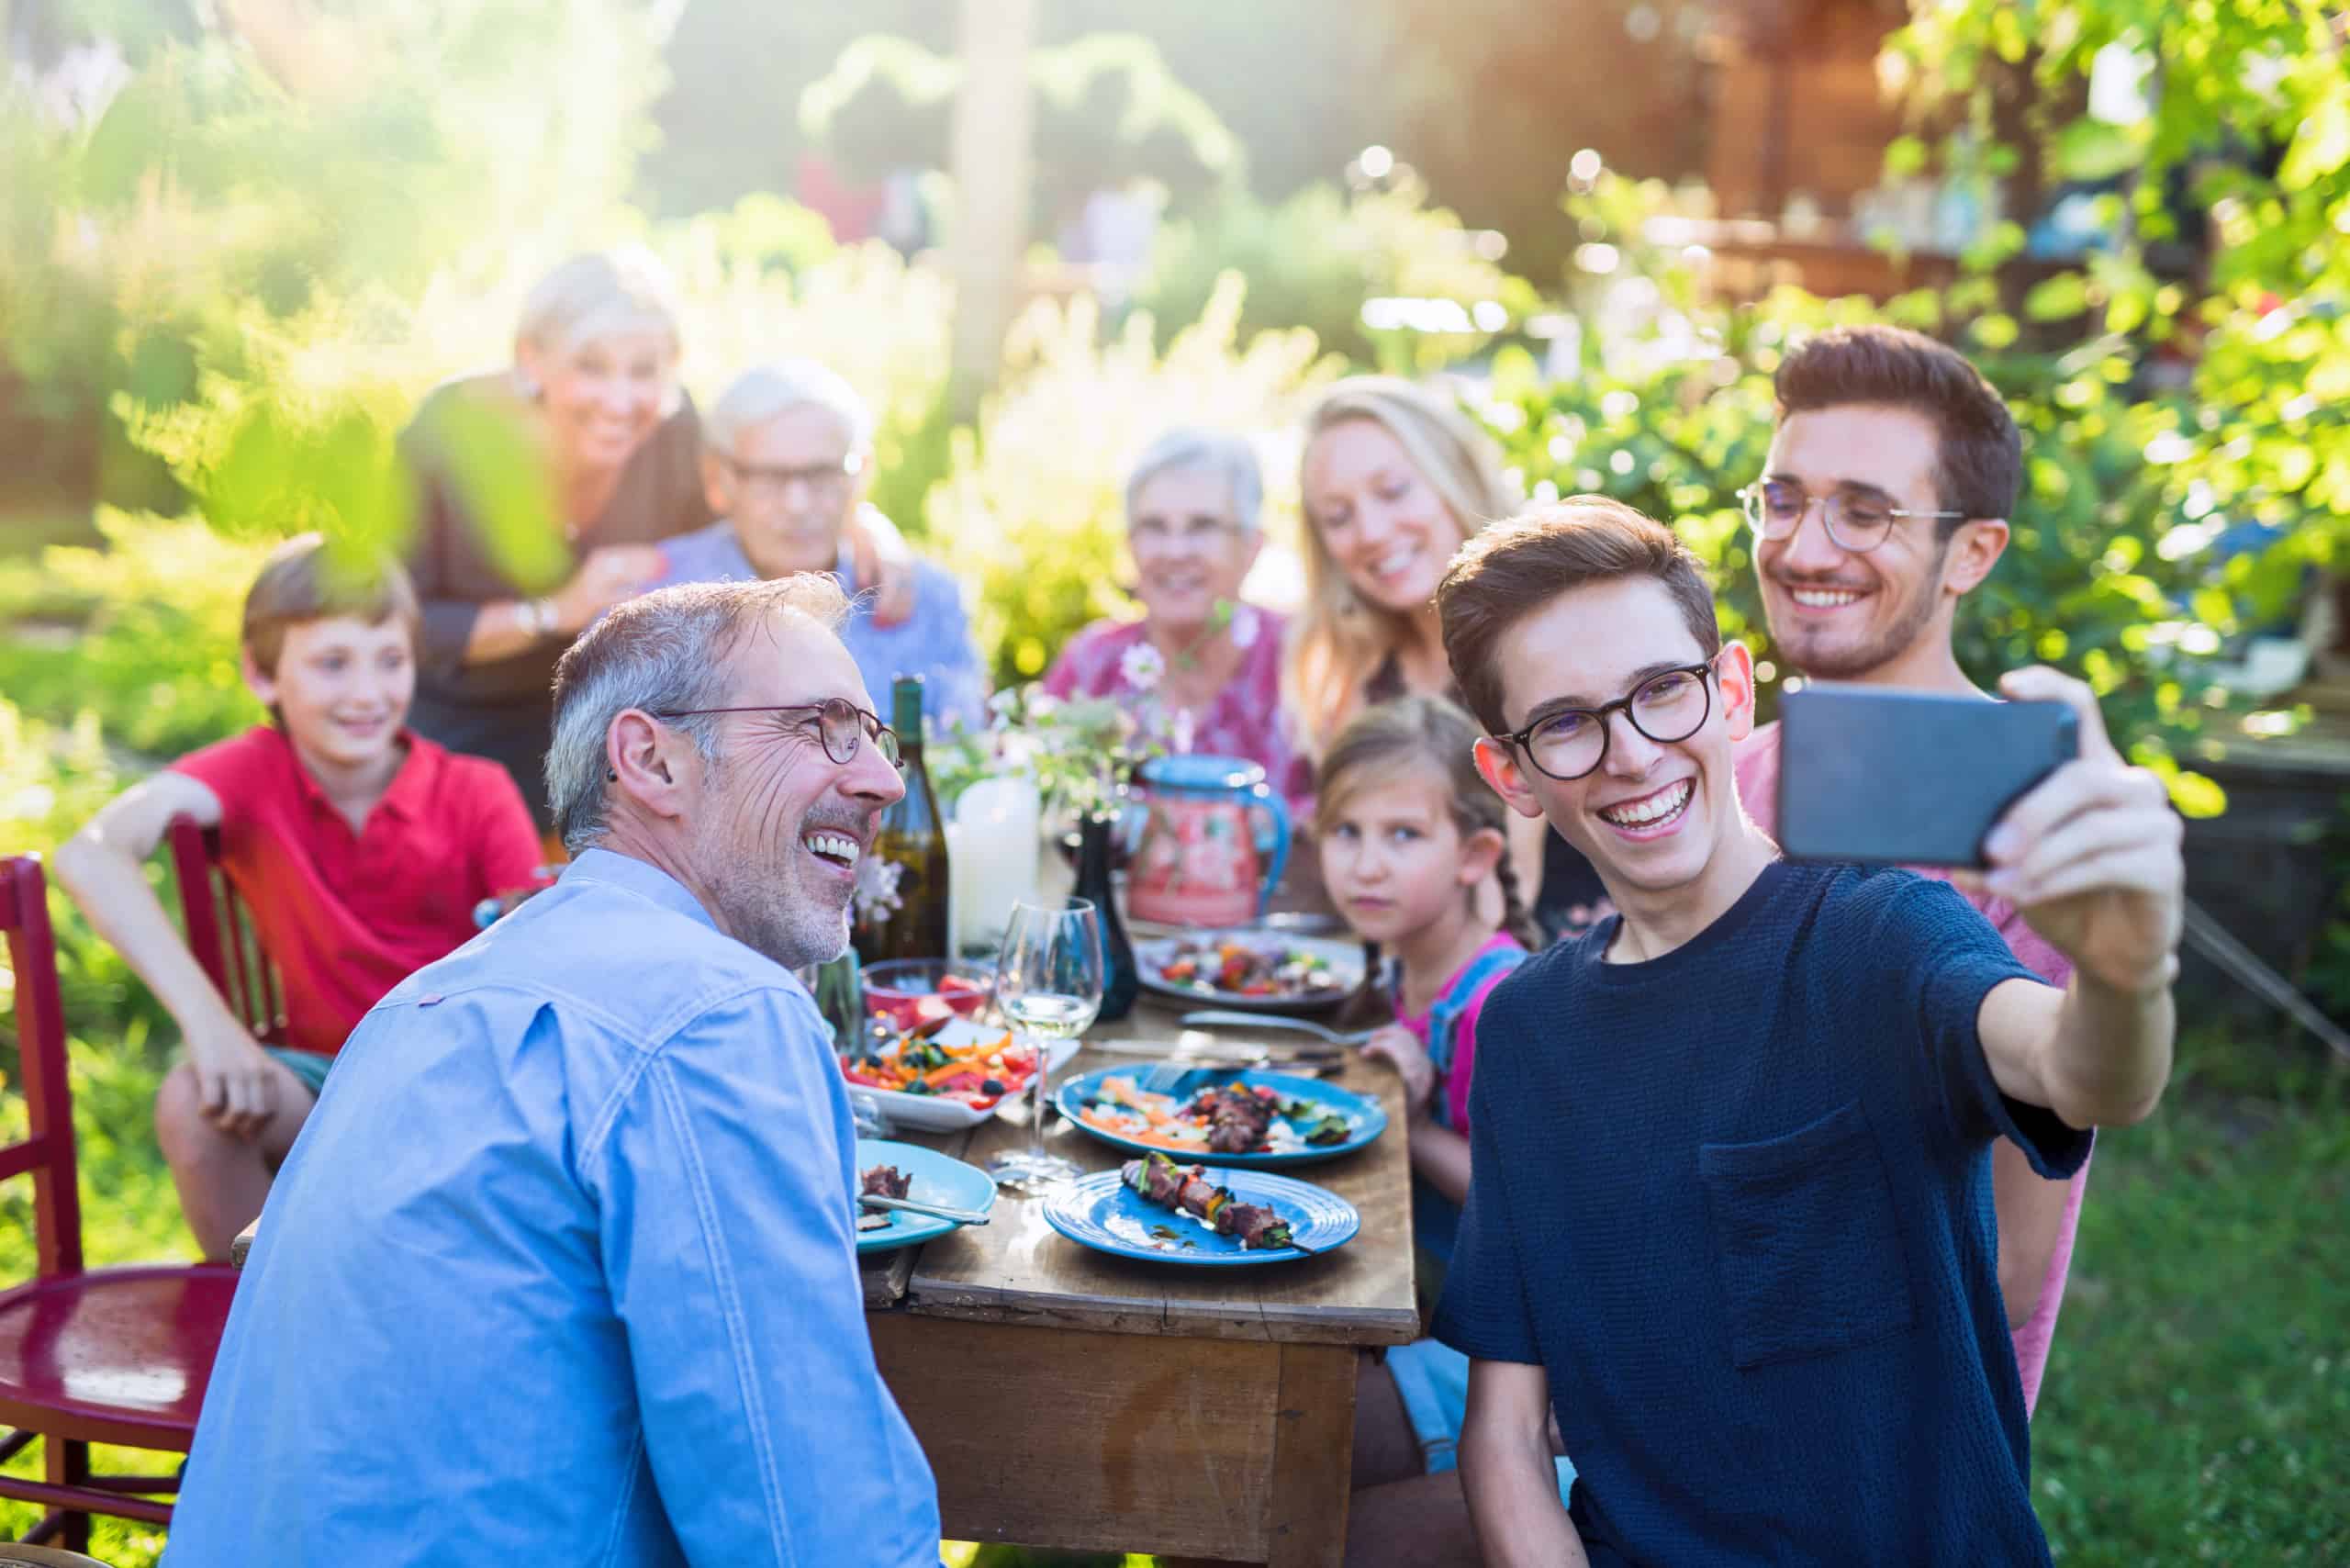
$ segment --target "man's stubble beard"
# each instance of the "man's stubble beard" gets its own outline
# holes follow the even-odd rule
[[[833,961],[846,950],[849,939],[846,899],[832,909],[829,898],[813,896],[790,871],[788,857],[798,849],[797,840],[762,863],[748,862],[714,834],[705,836],[696,851],[703,865],[702,884],[710,888],[727,929],[740,941],[788,969]]]
[[[1857,680],[1899,658],[1918,644],[1932,617],[1946,566],[1949,542],[1942,541],[1919,592],[1901,618],[1882,635],[1856,649],[1829,651],[1821,656],[1800,655],[1788,645],[1787,652],[1798,673],[1808,679]],[[1788,585],[1782,578],[1777,586],[1785,593]]]

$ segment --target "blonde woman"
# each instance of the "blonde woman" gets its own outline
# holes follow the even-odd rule
[[[1301,475],[1305,601],[1292,624],[1283,670],[1283,697],[1307,753],[1317,758],[1351,717],[1369,705],[1412,694],[1458,696],[1442,647],[1433,593],[1448,564],[1471,533],[1517,510],[1521,498],[1489,437],[1449,398],[1395,378],[1366,376],[1341,381],[1326,393],[1307,417]],[[1538,822],[1514,816],[1510,857],[1546,930],[1579,927],[1595,918],[1602,891],[1586,860]]]

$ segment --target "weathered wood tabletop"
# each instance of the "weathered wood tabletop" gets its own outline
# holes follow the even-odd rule
[[[871,1260],[864,1272],[877,1360],[932,1462],[949,1537],[1076,1549],[1170,1553],[1276,1564],[1337,1564],[1343,1553],[1357,1369],[1362,1348],[1407,1342],[1420,1332],[1413,1289],[1409,1180],[1400,1091],[1393,1073],[1354,1060],[1336,1081],[1382,1099],[1392,1121],[1388,1133],[1360,1152],[1290,1172],[1348,1198],[1362,1215],[1359,1236],[1326,1257],[1248,1270],[1192,1268],[1109,1257],[1066,1240],[1044,1221],[1041,1200],[1001,1193],[993,1223]],[[1028,1137],[1026,1128],[997,1118],[962,1136],[918,1140],[976,1164]],[[1105,1038],[1174,1040],[1176,1016],[1146,1001],[1130,1018],[1095,1030]],[[1090,1170],[1113,1167],[1125,1156],[1072,1127],[1056,1123],[1047,1143]],[[1085,1051],[1066,1072],[1142,1059]]]

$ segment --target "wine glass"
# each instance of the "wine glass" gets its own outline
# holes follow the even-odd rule
[[[1013,904],[998,962],[996,1000],[1005,1015],[1021,1032],[1035,1057],[1031,1089],[1029,1147],[994,1156],[987,1169],[999,1184],[1029,1193],[1043,1193],[1080,1174],[1075,1162],[1044,1149],[1044,1126],[1050,1044],[1080,1036],[1099,1014],[1104,992],[1106,965],[1098,912],[1091,901],[1072,899],[1062,908],[1044,908],[1024,902]]]

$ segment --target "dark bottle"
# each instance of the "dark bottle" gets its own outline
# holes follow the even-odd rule
[[[1111,874],[1111,839],[1117,817],[1088,813],[1081,817],[1078,871],[1074,894],[1094,903],[1105,952],[1103,1002],[1098,1016],[1102,1022],[1122,1019],[1131,1011],[1137,1000],[1139,986],[1137,964],[1118,912]]]
[[[866,864],[859,867],[855,946],[860,959],[867,965],[888,959],[947,958],[950,908],[948,852],[943,821],[923,758],[923,678],[901,676],[892,683],[891,726],[899,737],[905,794],[884,812]]]

